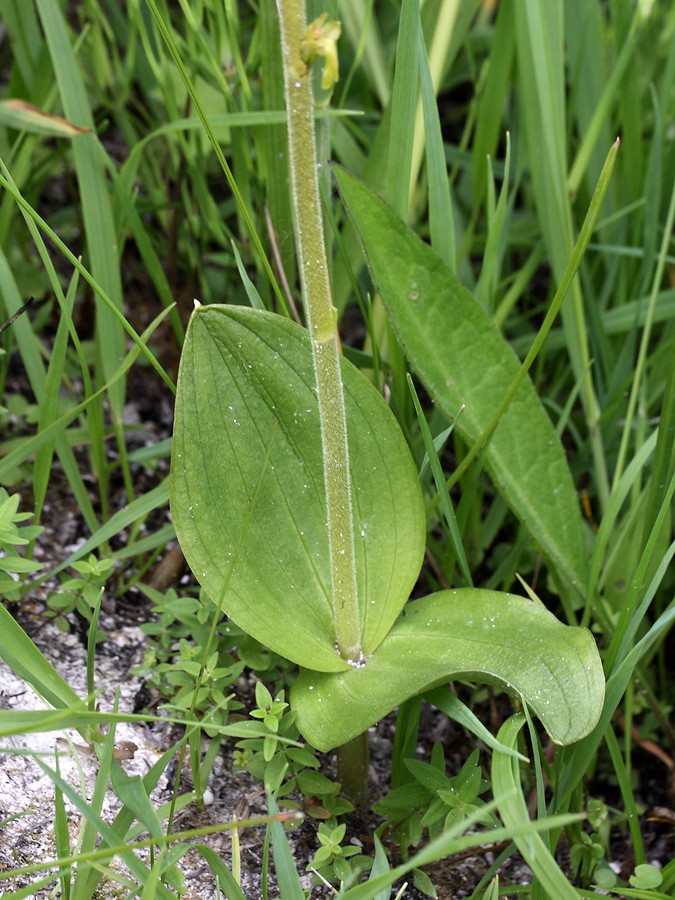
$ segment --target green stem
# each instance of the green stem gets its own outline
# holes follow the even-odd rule
[[[364,732],[355,738],[337,748],[337,755],[338,777],[342,787],[342,791],[349,797],[358,809],[366,808],[368,797],[368,780],[369,752],[368,733]]]
[[[289,160],[295,221],[296,241],[301,284],[314,364],[321,432],[336,643],[339,654],[345,659],[356,663],[362,659],[357,590],[346,418],[337,331],[337,312],[332,303],[328,274],[318,180],[314,130],[314,109],[311,75],[300,56],[300,45],[306,30],[304,0],[277,0],[280,22],[286,104],[288,116]]]

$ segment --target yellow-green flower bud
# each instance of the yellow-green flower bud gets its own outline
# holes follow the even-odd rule
[[[323,90],[330,90],[339,79],[339,67],[337,51],[337,41],[341,33],[341,22],[333,20],[327,20],[327,13],[323,14],[308,25],[303,39],[300,46],[300,55],[303,61],[307,66],[311,66],[318,57],[324,57],[325,61],[321,84]]]

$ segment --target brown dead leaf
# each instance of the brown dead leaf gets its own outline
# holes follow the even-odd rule
[[[75,137],[85,133],[92,132],[90,128],[80,127],[64,118],[47,113],[35,106],[23,100],[17,99],[0,100],[0,123],[19,130],[59,137]]]

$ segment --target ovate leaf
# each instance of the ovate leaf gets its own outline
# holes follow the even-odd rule
[[[478,589],[466,589],[439,592],[409,604],[384,641],[362,667],[332,674],[303,671],[290,693],[300,732],[315,747],[324,752],[357,736],[405,700],[436,685],[458,678],[497,684],[524,698],[557,743],[572,743],[590,732],[598,720],[604,699],[604,678],[600,658],[593,638],[586,629],[563,625],[544,607],[520,596]]]
[[[470,444],[477,440],[492,418],[520,366],[517,358],[479,305],[442,260],[368,187],[339,168],[334,169],[339,189],[362,240],[374,282],[380,292],[395,331],[410,362],[439,407],[451,420],[458,416],[455,427]],[[523,521],[562,581],[582,596],[588,573],[588,557],[580,509],[562,446],[530,380],[525,378],[494,432],[484,454],[486,468],[512,510]]]
[[[171,509],[179,541],[194,573],[208,594],[241,628],[271,649],[303,666],[322,671],[338,671],[350,667],[336,653],[320,429],[308,332],[293,323],[265,311],[227,306],[197,308],[188,329],[179,373],[171,475]],[[386,635],[409,596],[421,567],[425,534],[423,503],[413,462],[394,417],[381,396],[352,364],[342,361],[349,440],[359,607],[363,652],[369,656]]]

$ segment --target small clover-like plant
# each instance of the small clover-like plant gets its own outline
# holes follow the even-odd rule
[[[594,729],[602,708],[605,679],[595,643],[588,630],[563,625],[544,607],[523,597],[475,588],[441,591],[408,603],[422,564],[425,546],[425,508],[416,470],[404,436],[380,392],[340,355],[325,252],[314,148],[312,87],[300,49],[306,29],[301,3],[279,1],[289,132],[289,156],[307,329],[268,311],[232,306],[197,307],[190,321],[179,372],[171,474],[171,512],[185,556],[208,597],[251,637],[301,667],[289,699],[301,735],[320,751],[350,742],[407,698],[461,675],[496,683],[523,697],[558,743],[574,742]],[[374,193],[347,173],[337,172],[339,190],[365,245],[372,273],[404,348],[439,408],[453,416],[461,403],[466,408],[457,427],[468,441],[488,440],[483,460],[498,489],[535,538],[572,610],[580,603],[588,570],[584,527],[563,449],[533,387],[492,322],[447,266]],[[271,732],[265,754],[272,752],[275,732]]]
[[[42,527],[19,524],[32,518],[32,513],[19,511],[20,496],[16,494],[10,496],[4,488],[0,488],[0,598],[11,600],[18,600],[20,596],[20,585],[18,579],[23,575],[39,570],[43,566],[39,562],[26,558],[18,552],[18,547],[25,547],[43,531]]]
[[[114,560],[110,558],[98,559],[93,553],[88,558],[74,562],[71,567],[78,573],[74,576],[64,575],[59,589],[48,596],[46,616],[52,618],[56,627],[65,632],[70,632],[71,626],[66,616],[77,612],[85,621],[90,622],[101,589],[113,572]],[[104,639],[104,632],[99,627],[96,637],[97,643]]]
[[[263,683],[257,682],[255,691],[257,707],[248,713],[252,719],[260,722],[268,733],[237,741],[234,757],[235,767],[246,771],[265,785],[266,790],[273,793],[284,809],[301,810],[312,819],[336,822],[338,817],[353,811],[354,805],[340,794],[341,785],[317,771],[321,763],[311,747],[300,745],[295,713],[290,710],[283,690],[274,697]]]
[[[288,709],[288,704],[284,700],[284,695],[283,691],[274,699],[262,682],[257,682],[255,689],[256,701],[258,705],[250,714],[253,718],[260,719],[270,733],[264,740],[263,755],[266,762],[271,760],[277,748],[277,741],[276,737],[284,710]]]
[[[308,869],[318,876],[317,883],[327,882],[331,884],[339,883],[343,884],[353,882],[358,874],[369,869],[372,864],[372,859],[364,855],[360,847],[349,843],[343,844],[347,826],[343,823],[338,825],[333,822],[323,822],[319,825],[317,836],[320,845],[309,864]]]
[[[414,780],[395,788],[374,806],[375,811],[387,818],[398,842],[404,850],[420,843],[426,831],[431,840],[453,825],[458,825],[475,813],[479,813],[484,804],[480,797],[489,787],[489,783],[483,779],[481,769],[478,763],[478,750],[473,751],[455,776],[446,776],[444,753],[441,743],[435,742],[429,763],[410,759],[404,761]],[[491,813],[485,813],[483,824],[493,827],[499,823]]]
[[[246,665],[232,650],[232,641],[226,631],[230,626],[225,622],[212,633],[211,621],[215,610],[206,603],[204,597],[179,596],[175,590],[169,590],[164,594],[144,584],[143,591],[153,601],[156,617],[154,621],[144,623],[141,628],[148,638],[143,662],[134,668],[133,674],[144,678],[147,687],[156,691],[166,710],[179,717],[209,712],[210,724],[204,728],[211,736],[216,726],[226,724],[230,713],[241,708],[242,704],[233,697],[232,688]],[[195,693],[194,686],[199,680],[199,690]]]

